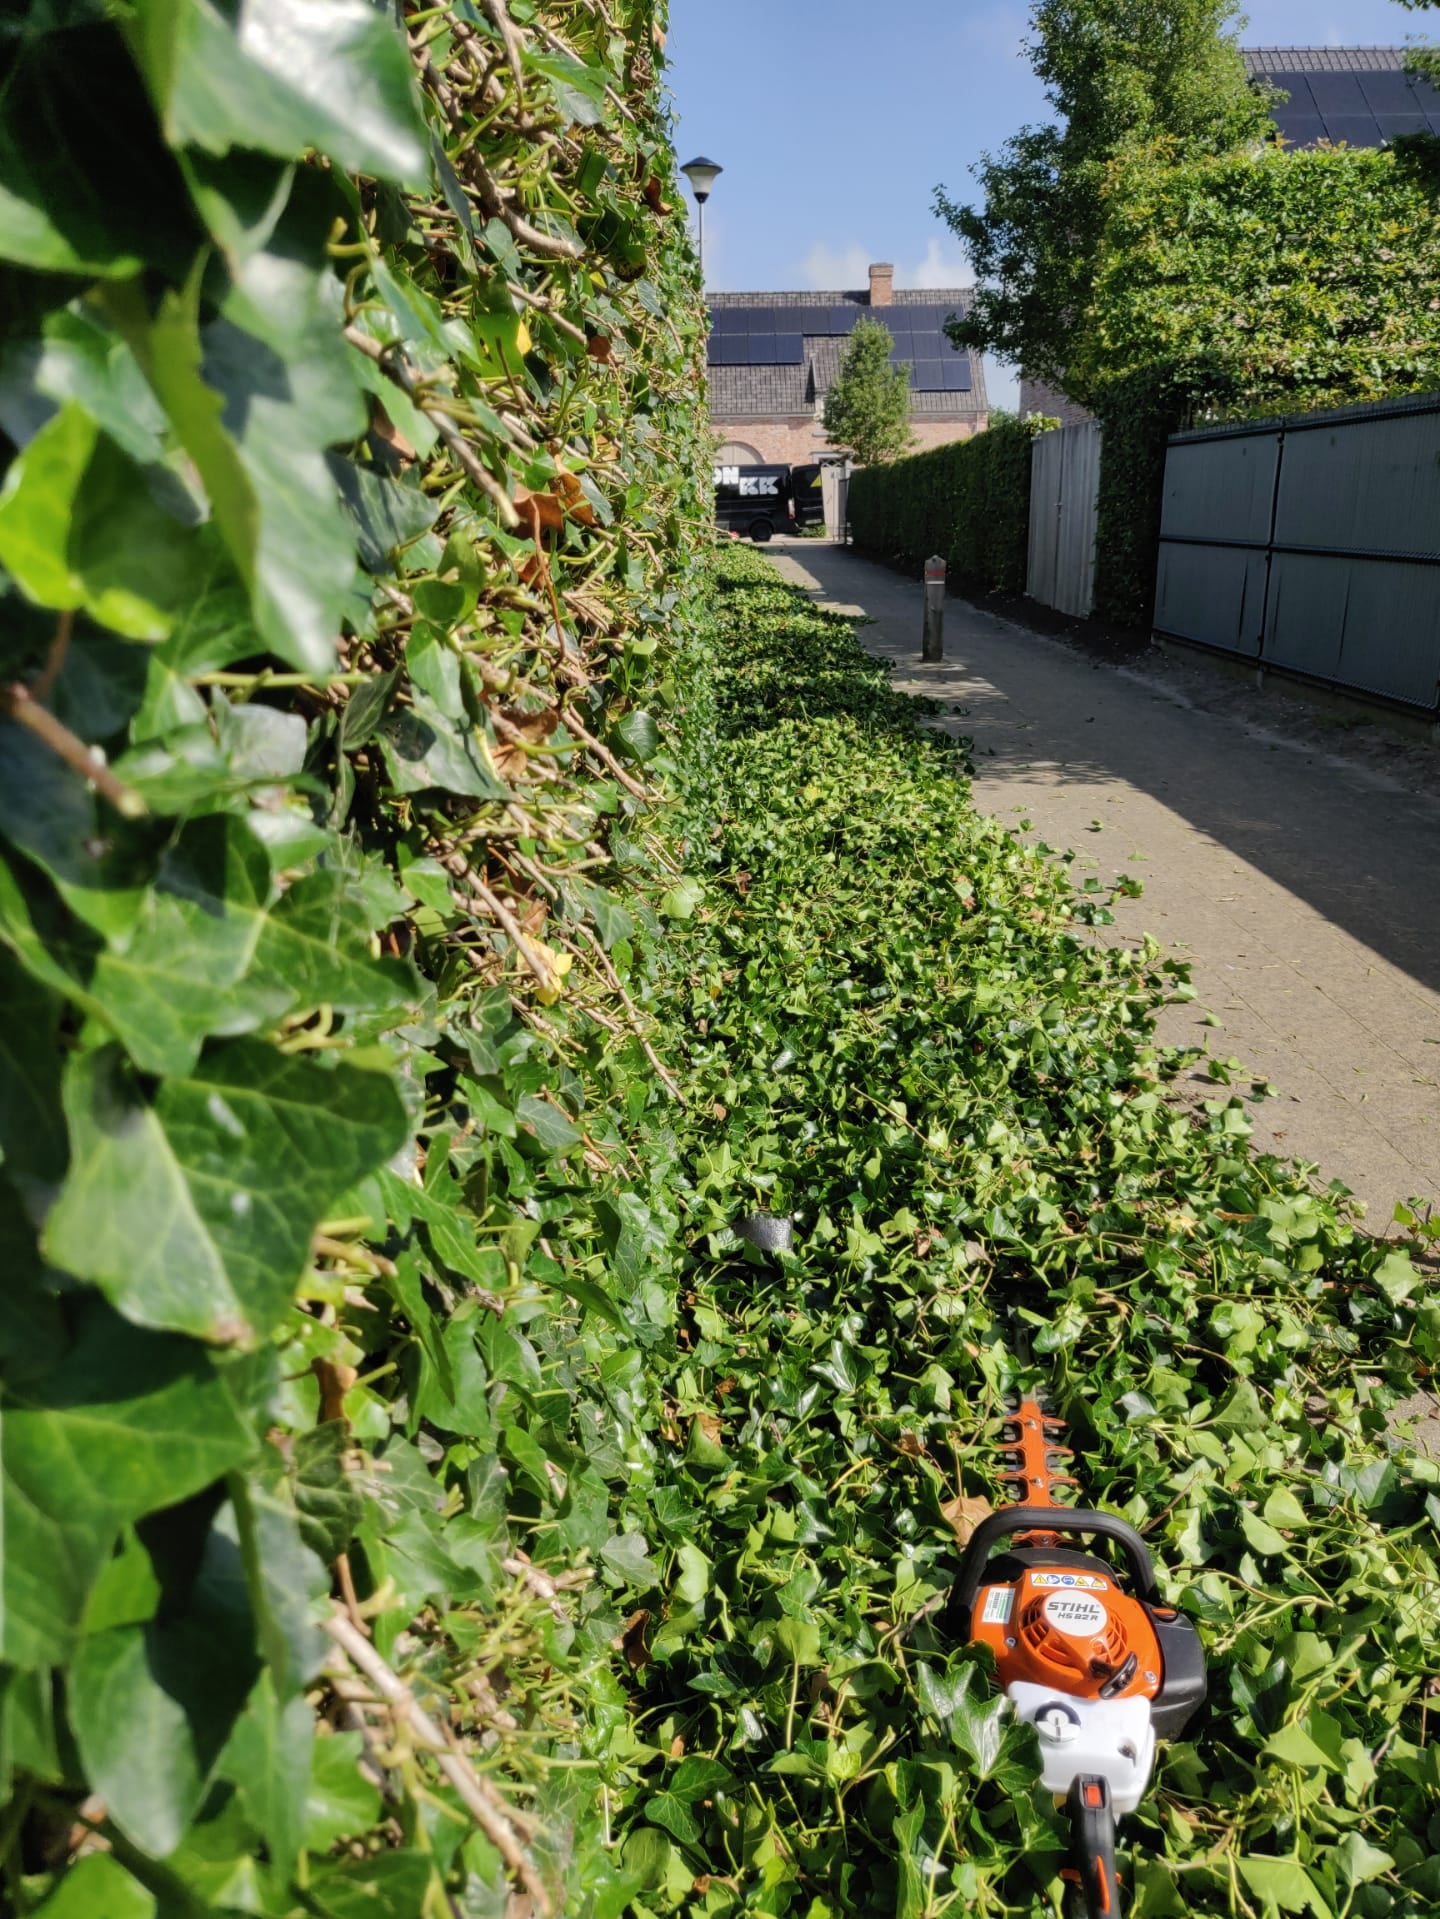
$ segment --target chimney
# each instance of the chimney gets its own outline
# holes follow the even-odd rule
[[[894,305],[893,292],[893,280],[894,268],[891,263],[870,264],[869,271],[869,303],[871,307]]]

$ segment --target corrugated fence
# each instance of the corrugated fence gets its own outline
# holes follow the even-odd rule
[[[1095,544],[1101,452],[1101,429],[1093,422],[1044,433],[1034,441],[1032,452],[1027,594],[1041,604],[1078,617],[1088,617],[1093,608],[1095,577]]]
[[[1382,404],[1190,432],[1171,438],[1167,457],[1155,621],[1157,631],[1309,679],[1420,709],[1440,712],[1440,394]]]

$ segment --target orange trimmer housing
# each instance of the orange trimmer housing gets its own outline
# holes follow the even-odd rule
[[[1157,1636],[1146,1608],[1120,1589],[1103,1566],[1065,1549],[1059,1536],[1037,1529],[1014,1535],[1013,1545],[1025,1554],[1014,1580],[981,1586],[972,1613],[971,1636],[992,1649],[1001,1686],[1024,1682],[1049,1687],[1071,1696],[1097,1698],[1156,1697],[1164,1671]],[[1056,1438],[1064,1426],[1027,1399],[1012,1418],[1005,1446],[1015,1462],[1003,1477],[1018,1488],[1021,1503],[1028,1509],[1058,1508],[1051,1492],[1055,1485],[1075,1483],[1068,1474],[1055,1471],[1051,1461],[1072,1456]]]

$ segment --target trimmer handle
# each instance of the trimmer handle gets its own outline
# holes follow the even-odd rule
[[[1150,1553],[1137,1531],[1124,1520],[1106,1513],[1055,1506],[1035,1507],[1012,1505],[991,1514],[979,1523],[965,1550],[952,1600],[959,1618],[968,1621],[983,1581],[984,1570],[998,1543],[1018,1533],[1031,1532],[1078,1535],[1109,1540],[1121,1548],[1137,1598],[1147,1605],[1160,1606],[1162,1599]]]

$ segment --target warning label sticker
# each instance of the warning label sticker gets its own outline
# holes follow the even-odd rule
[[[987,1591],[982,1614],[982,1623],[1008,1624],[1012,1613],[1014,1598],[1013,1587],[992,1587]]]
[[[1108,1582],[1103,1578],[1083,1573],[1053,1572],[1035,1572],[1030,1575],[1031,1583],[1035,1588],[1050,1589],[1076,1589],[1090,1591],[1108,1591]]]
[[[1051,1593],[1044,1603],[1044,1617],[1050,1626],[1070,1636],[1093,1637],[1104,1630],[1108,1616],[1105,1608],[1099,1600],[1087,1594],[1078,1593]]]

